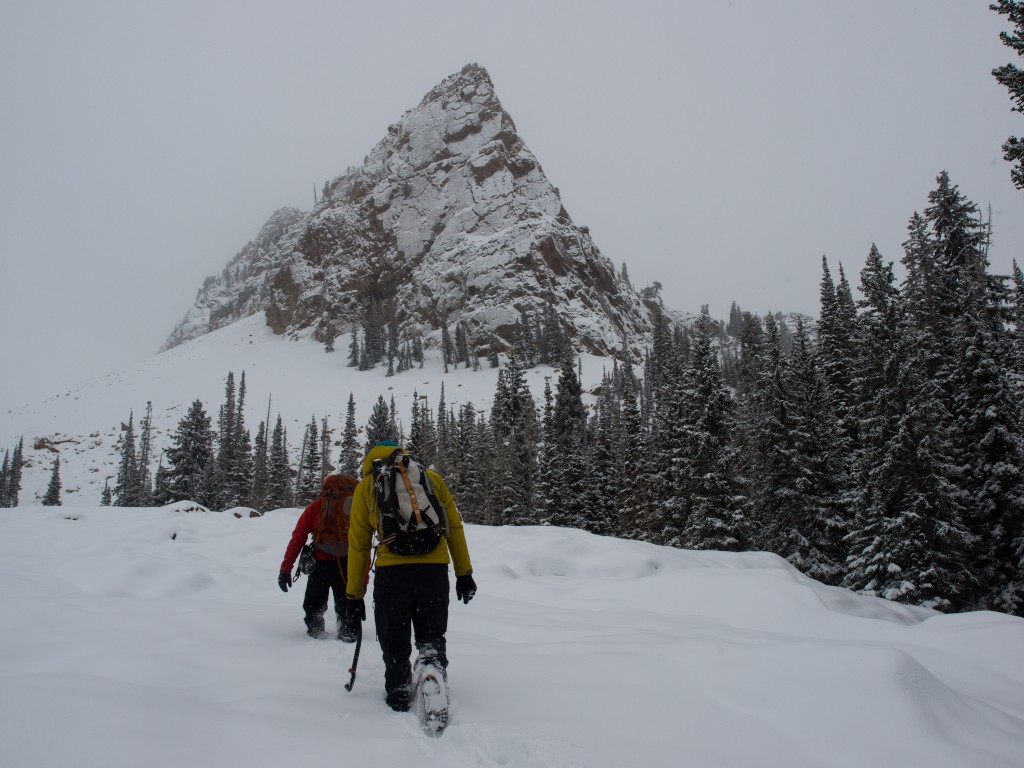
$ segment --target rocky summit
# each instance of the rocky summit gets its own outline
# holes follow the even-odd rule
[[[420,334],[429,344],[439,342],[441,325],[464,322],[478,355],[494,344],[507,349],[523,313],[536,316],[553,306],[565,332],[578,350],[604,355],[625,345],[638,354],[652,326],[649,310],[615,267],[595,246],[586,227],[576,227],[540,164],[518,134],[512,119],[500,104],[487,71],[474,63],[441,82],[395,123],[358,168],[330,181],[312,212],[284,208],[274,213],[256,238],[238,253],[217,276],[207,278],[194,304],[166,342],[165,349],[262,311],[274,333],[322,340],[344,335],[363,324],[371,306],[386,317],[396,316],[401,335]]]

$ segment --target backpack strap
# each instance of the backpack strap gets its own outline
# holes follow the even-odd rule
[[[418,526],[422,521],[422,517],[414,489],[408,475],[406,461],[398,460],[395,464],[396,468],[401,475],[413,508],[412,512],[415,519],[415,525]],[[411,528],[413,524],[413,520],[411,516],[409,527]]]

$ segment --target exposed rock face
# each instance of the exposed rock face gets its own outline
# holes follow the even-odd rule
[[[620,347],[624,338],[638,352],[650,331],[650,311],[594,245],[587,230],[574,225],[538,162],[518,135],[511,117],[502,109],[486,70],[471,64],[430,91],[418,106],[404,115],[370,153],[362,167],[330,182],[320,203],[309,214],[286,208],[276,212],[257,238],[238,254],[218,277],[208,279],[191,310],[165,343],[167,348],[262,310],[270,327],[278,334],[343,335],[361,323],[373,298],[387,314],[395,307],[402,333],[422,333],[430,341],[443,322],[466,321],[473,345],[480,351],[494,341],[505,347],[523,310],[539,313],[551,303],[579,349],[602,354]]]

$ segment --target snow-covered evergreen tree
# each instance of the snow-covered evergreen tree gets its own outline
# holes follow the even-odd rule
[[[447,322],[442,324],[441,346],[444,365],[444,371],[448,373],[448,365],[455,363],[455,348],[452,340]]]
[[[360,345],[358,337],[357,330],[353,327],[349,348],[349,352],[347,365],[350,367],[360,369]]]
[[[153,488],[152,476],[149,466],[152,450],[151,444],[152,440],[152,403],[147,400],[146,413],[140,425],[138,460],[138,466],[136,472],[136,480],[138,488],[138,506],[148,506],[152,504]]]
[[[840,426],[825,378],[819,371],[804,324],[801,318],[797,323],[788,370],[788,395],[790,399],[796,464],[798,471],[796,486],[800,509],[799,530],[803,545],[787,555],[790,561],[811,577],[828,584],[838,584],[843,577],[846,557],[845,539],[852,523],[850,461],[851,442]]]
[[[861,277],[860,354],[855,377],[861,417],[862,449],[858,456],[858,497],[844,584],[852,589],[894,600],[954,611],[967,603],[976,585],[967,560],[971,536],[962,521],[962,510],[956,490],[949,416],[942,384],[929,373],[939,367],[933,359],[937,353],[925,330],[908,321],[904,301],[896,287],[891,263],[884,263],[873,245]]]
[[[807,522],[800,487],[801,471],[796,429],[789,386],[790,376],[788,363],[784,355],[779,324],[773,315],[769,314],[764,317],[764,342],[759,368],[759,377],[751,414],[753,420],[744,426],[749,431],[745,438],[753,449],[750,455],[751,511],[755,532],[754,546],[772,551],[795,563],[802,563],[808,544],[804,530]]]
[[[7,508],[11,506],[8,495],[10,472],[10,451],[6,450],[4,455],[4,459],[0,468],[0,508]]]
[[[321,492],[323,477],[323,466],[317,420],[314,414],[306,427],[300,462],[295,495],[295,505],[304,507],[318,497]]]
[[[619,497],[619,536],[644,540],[652,540],[650,513],[650,484],[648,474],[650,470],[650,455],[639,406],[639,387],[635,378],[627,378],[621,397],[622,444],[621,448],[622,464],[622,490]]]
[[[699,322],[684,380],[685,421],[680,436],[683,441],[682,454],[687,460],[680,468],[682,475],[682,488],[686,510],[682,541],[687,548],[735,551],[741,549],[745,541],[743,513],[744,504],[735,475],[736,452],[732,445],[733,401],[721,379],[717,354],[712,344],[710,318],[705,314]]]
[[[1003,31],[999,34],[1002,42],[1016,52],[1019,57],[1024,57],[1024,4],[1018,0],[996,0],[989,7],[1007,18],[1013,26],[1010,32]],[[1024,112],[1024,70],[1012,63],[1008,63],[993,70],[992,74],[1000,84],[1007,88],[1013,105],[1011,111]],[[1024,189],[1024,142],[1018,137],[1010,137],[1003,145],[1004,158],[1011,163],[1011,180],[1018,189]]]
[[[268,425],[266,421],[260,421],[253,445],[253,459],[252,486],[249,503],[252,507],[260,511],[266,511],[265,502],[269,485],[269,454]]]
[[[321,421],[320,440],[321,478],[325,477],[335,471],[335,467],[330,458],[334,431],[329,425],[328,417],[324,416]]]
[[[378,398],[373,408],[368,422],[366,426],[366,438],[364,446],[364,454],[369,452],[374,446],[383,441],[390,441],[398,443],[398,437],[388,404],[380,394]]]
[[[54,460],[48,485],[45,493],[41,502],[43,506],[62,506],[61,494],[60,459],[58,455]]]
[[[585,530],[601,535],[621,535],[619,518],[617,512],[621,505],[624,483],[621,449],[623,441],[620,400],[611,375],[605,372],[601,385],[597,406],[588,426],[588,443],[585,447],[587,456],[584,466],[590,477],[587,485]]]
[[[550,478],[549,497],[542,501],[542,519],[551,524],[565,527],[586,528],[587,485],[588,475],[584,470],[586,461],[585,440],[588,414],[582,399],[582,387],[576,371],[575,361],[568,357],[563,360],[555,392],[548,437],[551,445],[548,455]]]
[[[354,396],[351,392],[347,404],[345,425],[344,425],[338,471],[360,479],[362,475],[361,468],[362,455],[358,442],[358,428],[356,418],[356,406]]]
[[[272,434],[269,458],[269,480],[265,508],[269,510],[292,507],[294,503],[294,495],[292,483],[292,470],[289,458],[287,443],[287,437],[281,415],[278,414],[275,426]]]
[[[211,420],[207,415],[202,402],[198,399],[193,402],[188,411],[178,424],[172,439],[172,446],[165,451],[170,466],[167,471],[166,479],[167,501],[191,500],[203,503],[207,496],[205,484],[209,468],[214,463],[213,438],[211,427]]]
[[[120,461],[114,489],[114,506],[138,506],[140,501],[138,478],[138,463],[133,414],[131,411],[128,424],[123,425],[121,439]]]
[[[497,505],[493,524],[523,524],[537,522],[534,503],[536,472],[536,446],[539,434],[536,421],[536,406],[526,381],[518,352],[514,349],[510,352],[508,363],[499,372],[490,420],[495,442],[496,468],[498,474],[496,491]]]

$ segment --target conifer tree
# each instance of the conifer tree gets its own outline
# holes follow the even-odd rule
[[[585,463],[584,442],[587,424],[587,412],[582,399],[582,389],[573,360],[567,356],[563,361],[556,388],[548,438],[551,442],[550,460],[551,482],[542,520],[563,527],[586,528],[586,475],[579,470]]]
[[[482,411],[478,414],[473,451],[473,456],[478,468],[477,486],[471,491],[468,508],[472,521],[491,522],[496,516],[499,478],[498,462],[494,435],[490,423]]]
[[[520,319],[516,325],[516,344],[518,357],[523,368],[533,368],[537,363],[538,353],[536,335],[533,328],[533,322],[530,314],[524,310],[520,310]]]
[[[357,331],[354,327],[351,333],[351,339],[349,347],[348,366],[359,369],[360,367],[360,346]]]
[[[135,432],[132,412],[130,412],[129,422],[123,426],[121,440],[120,462],[114,489],[114,506],[138,506],[139,500],[138,465]]]
[[[112,491],[109,482],[109,477],[105,481],[104,487],[101,493],[100,506],[110,506],[112,502]]]
[[[383,318],[383,310],[379,299],[374,298],[368,303],[364,329],[364,360],[360,367],[373,368],[385,358],[386,349],[385,324]]]
[[[735,475],[736,452],[731,444],[733,401],[721,379],[717,354],[711,342],[711,320],[705,314],[699,322],[684,381],[685,420],[681,434],[685,462],[681,467],[686,514],[682,540],[688,548],[736,551],[742,548],[746,537],[743,528],[743,502]]]
[[[553,305],[549,303],[545,305],[543,313],[542,330],[540,335],[538,356],[541,363],[553,366],[558,366],[563,358],[572,354],[571,347],[562,328],[561,322]]]
[[[480,488],[480,467],[476,462],[477,413],[472,403],[465,403],[459,410],[454,434],[455,448],[453,455],[455,459],[446,478],[454,494],[460,501],[460,512],[464,504],[470,516],[468,522],[479,522],[474,517],[474,511],[480,508],[478,495]]]
[[[295,505],[304,507],[320,495],[323,477],[323,464],[321,456],[320,440],[315,414],[305,429],[303,448],[301,455],[295,495]]]
[[[291,482],[292,472],[288,452],[286,432],[284,428],[281,415],[279,414],[272,434],[269,458],[269,480],[265,508],[269,510],[292,507],[294,500],[294,495]]]
[[[140,426],[138,458],[138,467],[136,471],[136,480],[138,488],[138,506],[148,506],[152,505],[153,488],[152,475],[149,468],[149,463],[152,451],[151,444],[152,422],[152,403],[147,400],[146,413]]]
[[[1024,4],[1018,0],[997,0],[989,7],[1009,20],[1013,27],[1011,32],[1000,32],[1000,38],[1004,44],[1016,52],[1019,57],[1024,57]],[[1024,71],[1012,63],[1008,63],[993,70],[992,74],[1000,84],[1007,88],[1013,105],[1011,111],[1024,112]],[[1003,146],[1004,157],[1011,165],[1011,178],[1017,189],[1024,189],[1024,144],[1019,137],[1009,137]]]
[[[858,455],[858,497],[844,584],[852,589],[894,600],[952,611],[965,605],[976,585],[966,560],[970,535],[963,524],[959,496],[955,490],[948,411],[942,385],[933,375],[936,350],[923,327],[909,322],[903,298],[896,288],[891,263],[885,264],[874,245],[861,276],[862,312],[859,318],[859,359],[855,375],[861,421],[862,449]]]
[[[606,373],[603,378],[597,408],[590,422],[587,448],[588,458],[584,466],[590,477],[587,484],[585,525],[587,530],[599,535],[621,535],[616,512],[620,506],[620,497],[623,491],[623,482],[621,456],[619,451],[623,440],[621,425],[621,406],[611,376]]]
[[[188,411],[179,423],[172,438],[172,446],[165,452],[170,465],[166,474],[167,502],[190,500],[202,503],[207,499],[205,483],[209,467],[214,464],[213,437],[210,420],[201,401],[197,399],[193,402]]]
[[[252,485],[248,503],[259,511],[265,511],[264,503],[266,498],[269,482],[269,464],[268,427],[267,422],[261,420],[257,430],[257,434],[253,444]]]
[[[496,447],[497,466],[500,476],[496,490],[497,503],[495,524],[524,524],[536,521],[534,509],[534,487],[536,471],[536,444],[538,438],[535,403],[525,379],[517,351],[510,352],[508,364],[499,373],[490,419]]]
[[[1012,319],[1014,330],[1012,337],[1013,341],[1013,350],[1011,356],[1014,362],[1014,368],[1018,390],[1024,392],[1024,272],[1014,259],[1012,270],[1013,291],[1012,296]]]
[[[1017,579],[1020,569],[1014,563],[1013,542],[1024,512],[1024,451],[1019,393],[1010,377],[1010,358],[1004,307],[1006,301],[1001,283],[988,274],[988,226],[982,222],[977,206],[964,197],[944,172],[937,178],[937,187],[930,195],[923,222],[928,226],[915,249],[916,260],[908,265],[908,286],[926,264],[937,274],[939,299],[929,318],[927,305],[920,301],[908,305],[911,316],[927,333],[924,342],[942,361],[928,370],[944,386],[952,425],[952,456],[959,470],[954,480],[964,500],[964,521],[975,537],[971,558],[980,581],[978,605],[1016,612],[1024,611],[1024,595],[1006,587]]]
[[[676,336],[665,325],[659,333],[656,326],[649,363],[650,381],[645,376],[645,384],[648,388],[649,427],[652,469],[649,473],[649,503],[648,528],[651,542],[676,547],[684,546],[684,532],[688,524],[682,468],[687,460],[683,435],[687,416],[683,385],[685,361]]]
[[[10,469],[10,449],[5,451],[3,463],[0,467],[0,508],[6,508],[10,507],[8,491],[9,487]]]
[[[387,355],[389,361],[398,359],[400,351],[399,346],[399,335],[397,313],[397,307],[393,307],[389,319],[387,330]],[[399,365],[400,370],[402,365]]]
[[[470,366],[468,340],[468,327],[465,321],[460,320],[456,325],[456,331],[454,348],[455,352],[455,363],[465,363],[467,368]]]
[[[358,442],[358,428],[356,418],[356,407],[354,396],[351,392],[347,404],[346,419],[342,437],[341,451],[339,459],[339,472],[358,478],[362,475],[360,466],[362,457]]]
[[[764,319],[765,339],[760,364],[759,379],[753,405],[753,435],[751,443],[754,450],[751,456],[753,481],[751,489],[754,521],[757,531],[756,546],[772,551],[796,564],[800,563],[807,546],[807,540],[803,530],[806,522],[799,484],[801,472],[798,455],[791,397],[788,385],[789,376],[788,365],[783,352],[780,330],[776,317],[768,313]]]
[[[60,464],[60,456],[54,458],[50,479],[45,493],[41,503],[44,506],[62,506],[61,493]]]
[[[452,341],[447,322],[442,324],[441,346],[444,365],[444,371],[448,373],[448,366],[455,362],[455,349]]]
[[[366,440],[364,446],[364,454],[369,452],[374,446],[381,442],[386,441],[398,442],[398,437],[389,407],[381,394],[378,398],[371,412],[370,418],[366,427]]]
[[[543,395],[543,403],[540,413],[538,458],[535,488],[535,519],[539,522],[549,522],[553,507],[553,498],[557,493],[553,487],[555,480],[555,467],[552,420],[554,399],[549,377],[545,375],[545,383]]]
[[[852,589],[892,600],[949,611],[964,608],[977,585],[966,558],[971,535],[962,524],[958,495],[949,480],[952,470],[946,448],[948,437],[944,434],[943,399],[940,387],[926,376],[920,340],[910,331],[896,335],[897,347],[886,357],[883,382],[874,416],[865,432],[866,448],[862,472],[863,481],[844,585]]]
[[[650,513],[648,446],[639,407],[639,389],[637,380],[630,378],[621,396],[622,412],[622,490],[619,503],[619,526],[620,536],[645,540],[652,540]]]
[[[796,483],[801,546],[788,557],[791,562],[811,577],[828,584],[838,584],[845,571],[846,548],[845,539],[852,525],[850,462],[850,443],[840,428],[824,377],[819,371],[803,321],[798,319],[788,371],[788,388],[791,405],[796,466],[798,473]]]
[[[434,464],[438,472],[444,477],[448,472],[448,458],[451,451],[449,430],[446,412],[446,400],[444,383],[442,380],[438,403],[436,427],[436,451]]]
[[[320,442],[321,472],[321,478],[326,477],[336,469],[330,459],[334,430],[330,428],[327,416],[324,416],[321,421]]]
[[[855,307],[851,312],[847,304],[849,287],[843,274],[839,289],[833,283],[827,260],[823,255],[822,262],[823,275],[820,286],[820,317],[817,329],[817,358],[820,363],[820,374],[826,391],[824,395],[829,401],[837,422],[836,427],[849,442],[851,450],[856,440],[856,423],[852,412],[853,400],[849,374],[855,360]]]
[[[12,454],[8,478],[7,496],[9,507],[17,507],[19,504],[19,496],[22,489],[22,474],[24,463],[24,438],[21,437],[16,445]]]
[[[437,434],[433,416],[425,399],[420,397],[414,390],[410,435],[408,443],[409,450],[421,460],[425,466],[432,466],[435,462],[437,454]]]
[[[246,378],[244,370],[240,377],[234,422],[233,457],[229,486],[231,497],[231,502],[235,505],[243,505],[249,500],[252,494],[253,476],[253,449],[250,431],[246,428],[244,414],[246,391]]]

